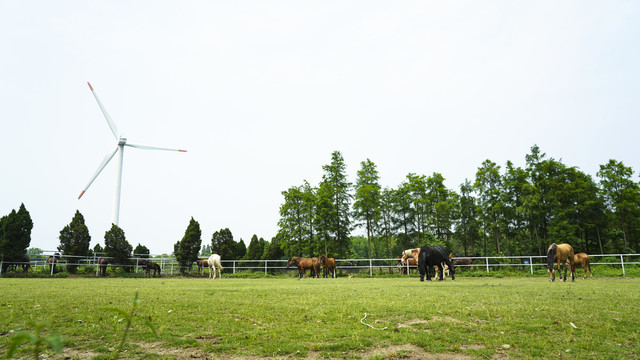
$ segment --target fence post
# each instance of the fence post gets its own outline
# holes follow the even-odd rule
[[[3,260],[3,254],[2,257],[0,259],[0,275],[2,274]]]
[[[233,274],[235,274],[236,265],[236,261],[234,259],[233,261]]]
[[[369,265],[370,271],[370,277],[372,277],[372,261],[373,260],[369,259],[370,267]]]
[[[56,262],[56,258],[54,253],[54,257],[53,255],[50,271],[50,275],[52,276],[54,272]]]
[[[531,270],[531,274],[533,275],[533,266],[532,257],[529,257],[530,266]]]
[[[268,261],[266,259],[265,261],[265,275],[267,275],[267,271],[268,267],[267,265]]]
[[[486,262],[486,268],[488,274],[489,272],[489,258],[487,258],[489,257],[485,258]]]
[[[625,274],[625,270],[624,265],[623,256],[621,253],[620,258],[622,267],[623,277]]]

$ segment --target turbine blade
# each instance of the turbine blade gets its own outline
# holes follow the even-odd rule
[[[119,138],[117,128],[115,124],[106,110],[100,100],[93,88],[89,82],[87,82],[100,108],[103,113],[114,136],[117,140]]]
[[[168,148],[151,146],[146,145],[134,144],[127,143],[126,146],[130,146],[130,147],[148,150],[157,150],[170,151],[187,152],[187,150],[179,149]]]
[[[116,149],[112,152],[106,155],[105,157],[92,177],[84,189],[83,189],[78,198],[79,199],[83,196],[86,191],[94,181],[100,173],[106,166],[108,163],[113,157],[118,149],[118,147],[116,147]]]

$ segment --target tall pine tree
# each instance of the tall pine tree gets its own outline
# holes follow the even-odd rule
[[[182,239],[174,245],[174,254],[177,260],[180,264],[180,270],[183,274],[186,270],[190,270],[193,264],[198,258],[198,254],[202,243],[201,236],[201,231],[199,223],[192,217]]]
[[[80,259],[79,257],[84,257],[89,255],[91,237],[88,228],[85,224],[85,220],[82,214],[77,209],[76,212],[70,223],[61,230],[59,235],[60,245],[56,248],[59,250],[65,255],[72,255],[66,259],[69,264],[67,268],[70,273],[76,273],[77,265]]]

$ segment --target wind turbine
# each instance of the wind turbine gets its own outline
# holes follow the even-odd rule
[[[186,152],[186,150],[178,149],[174,149],[136,144],[127,143],[127,139],[118,135],[117,128],[115,124],[104,107],[90,83],[88,81],[87,83],[100,108],[103,113],[108,124],[113,134],[117,141],[117,146],[113,151],[107,154],[86,186],[79,195],[78,199],[81,198],[100,173],[106,166],[116,153],[118,151],[118,169],[116,183],[116,189],[114,211],[114,224],[118,226],[119,220],[119,214],[121,187],[124,146],[148,150],[158,150],[171,151]]]

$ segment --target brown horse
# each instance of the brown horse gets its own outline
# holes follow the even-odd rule
[[[287,269],[292,265],[296,266],[299,272],[299,278],[303,278],[306,274],[306,269],[311,269],[311,276],[314,277],[316,270],[316,265],[320,265],[318,260],[315,264],[313,259],[304,257],[293,257],[287,261]]]
[[[574,255],[574,262],[573,260],[574,268],[574,273],[576,267],[580,265],[583,269],[584,273],[583,279],[586,279],[586,275],[587,269],[588,269],[590,276],[591,280],[592,279],[592,275],[590,265],[590,258],[588,254],[584,253],[579,253]]]
[[[323,278],[329,277],[329,273],[334,279],[336,276],[336,263],[334,258],[328,258],[323,254],[321,255],[320,255],[319,259],[322,264],[323,272]]]
[[[107,275],[106,271],[108,263],[108,260],[105,258],[100,257],[98,261],[98,275],[102,277],[104,277]]]
[[[476,258],[476,257],[480,257],[480,254],[476,254],[470,257],[456,257],[456,256],[451,257],[451,261],[453,266],[461,265],[466,266],[470,265],[472,264],[474,259],[471,258],[471,257]]]
[[[208,268],[208,259],[197,259],[196,261],[198,272],[198,274],[203,274],[204,270],[204,268]]]
[[[547,254],[547,265],[549,276],[549,281],[555,281],[554,266],[554,262],[557,261],[558,265],[558,272],[560,273],[562,281],[566,281],[567,272],[567,268],[566,263],[569,262],[569,268],[571,275],[572,281],[575,281],[574,256],[574,251],[572,247],[568,244],[557,244],[553,243],[553,244],[549,246]],[[564,270],[564,277],[563,279],[560,269],[561,263]]]
[[[54,255],[50,256],[49,257],[46,261],[49,267],[49,273],[51,274],[55,273],[56,269],[55,271],[56,264],[58,261],[60,254],[56,252]]]
[[[155,275],[161,276],[161,268],[159,264],[146,260],[141,260],[144,262],[145,270],[145,274],[146,278],[151,276],[150,273],[152,269],[153,271],[153,277],[157,276]]]

